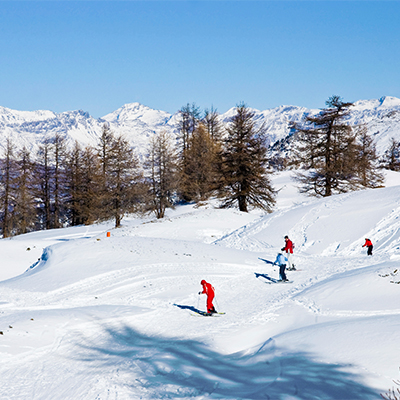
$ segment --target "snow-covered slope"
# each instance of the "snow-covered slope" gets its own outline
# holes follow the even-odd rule
[[[366,124],[368,128],[368,132],[375,138],[375,142],[377,146],[378,153],[381,154],[388,148],[390,141],[392,137],[399,141],[400,141],[400,99],[393,97],[386,96],[378,100],[364,101],[355,102],[349,119],[352,124]]]
[[[197,208],[189,205],[170,210],[164,220],[125,218],[121,229],[114,229],[108,224],[36,232],[0,241],[1,268],[0,307],[0,397],[6,399],[189,399],[254,399],[301,400],[376,399],[399,378],[400,284],[399,262],[400,174],[392,173],[387,177],[388,187],[311,200],[297,194],[286,171],[274,177],[274,185],[281,187],[275,212],[266,216],[259,212],[244,213],[214,208],[211,203]],[[283,234],[289,234],[296,243],[294,259],[298,271],[286,272],[293,283],[273,284],[267,277],[278,278],[278,268],[270,264],[283,244]],[[215,307],[227,314],[214,317],[199,317],[195,310],[205,310],[205,297],[198,295],[201,278],[211,282],[216,290]],[[366,236],[374,242],[374,256],[368,257],[362,245]]]
[[[398,254],[400,246],[400,202],[399,189],[396,185],[371,191],[367,190],[349,193],[339,196],[334,196],[324,199],[313,199],[288,208],[278,210],[249,227],[245,227],[219,241],[225,246],[260,251],[269,247],[277,249],[284,235],[288,234],[295,243],[296,249],[304,254],[339,255],[343,257],[352,256],[359,253],[360,242],[366,237],[374,237],[375,253],[383,252],[390,255]]]
[[[3,147],[7,137],[11,137],[16,147],[20,148],[24,145],[33,151],[45,137],[52,137],[57,132],[65,136],[71,145],[76,140],[84,146],[90,144],[96,146],[104,122],[108,123],[115,134],[124,136],[132,145],[139,155],[145,153],[150,136],[157,132],[164,130],[176,135],[178,126],[178,112],[172,115],[166,112],[152,109],[138,103],[131,103],[123,106],[117,110],[99,119],[95,119],[83,111],[73,111],[56,114],[50,111],[18,111],[0,107],[0,147]],[[367,124],[370,133],[375,139],[380,155],[387,149],[391,136],[400,141],[400,99],[392,97],[383,97],[378,100],[362,100],[355,102],[352,112],[348,119],[350,123]],[[313,113],[318,111],[295,106],[281,106],[269,110],[261,111],[253,109],[257,123],[265,123],[268,134],[268,142],[273,143],[288,136],[290,132],[289,122],[300,122],[306,114]],[[234,112],[234,107],[221,115],[221,120],[226,123]]]

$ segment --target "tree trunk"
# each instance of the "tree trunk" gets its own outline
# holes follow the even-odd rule
[[[238,200],[239,206],[239,210],[243,212],[248,212],[247,206],[247,202],[246,195],[239,195]]]

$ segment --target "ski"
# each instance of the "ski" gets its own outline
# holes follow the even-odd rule
[[[265,282],[270,284],[275,283],[293,283],[293,281],[285,280],[287,281],[278,280],[274,278],[270,277],[266,274],[262,274],[256,273],[255,274],[257,278],[261,276],[262,277],[267,280]]]
[[[271,277],[270,277],[266,274],[255,273],[256,277],[256,278],[261,277],[262,277],[267,280],[267,283],[276,283],[277,281],[277,280]]]
[[[190,315],[195,316],[214,317],[220,316],[225,314],[225,312],[209,313],[208,313],[201,311],[197,311],[194,313],[190,313]]]

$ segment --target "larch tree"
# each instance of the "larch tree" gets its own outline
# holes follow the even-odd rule
[[[93,148],[89,146],[84,149],[76,142],[74,146],[69,153],[67,161],[67,177],[68,199],[67,203],[68,207],[68,214],[71,225],[89,224],[94,222],[102,216],[100,205],[101,179],[101,175],[100,164],[98,156]]]
[[[100,162],[96,153],[92,147],[88,146],[81,152],[81,189],[80,193],[81,201],[81,211],[83,218],[83,223],[87,225],[93,223],[101,217],[101,213],[99,213],[101,197],[100,185],[101,181],[101,175]]]
[[[15,209],[16,207],[16,234],[23,234],[35,229],[36,211],[32,177],[34,173],[34,166],[31,160],[29,150],[24,146],[18,153],[18,157],[17,164],[18,172],[16,180]]]
[[[195,130],[200,119],[200,108],[194,103],[191,104],[187,103],[187,105],[182,107],[179,112],[180,117],[178,123],[179,125],[180,137],[182,145],[182,154],[188,149],[189,143],[189,139]]]
[[[202,122],[206,128],[209,135],[215,143],[221,142],[222,138],[223,129],[219,114],[216,109],[215,110],[212,106],[211,109],[206,109],[204,113],[204,115],[202,119]]]
[[[381,166],[385,168],[394,171],[400,171],[400,143],[397,141],[392,137],[390,140],[389,146],[387,150],[385,152],[383,156],[382,162]]]
[[[100,166],[100,211],[101,219],[107,219],[112,217],[109,206],[110,202],[108,190],[108,174],[110,167],[112,155],[113,148],[113,144],[115,140],[114,134],[109,127],[109,125],[105,123],[102,128],[102,131],[99,139],[99,143],[97,147],[97,153],[99,158]]]
[[[316,115],[306,115],[304,125],[295,124],[297,146],[295,158],[297,165],[302,166],[302,170],[296,173],[295,179],[300,185],[300,192],[318,196],[330,196],[336,193],[341,193],[356,189],[359,183],[356,164],[357,154],[356,134],[350,126],[344,122],[352,103],[344,103],[339,96],[333,96],[326,102],[327,108],[323,109]]]
[[[82,149],[79,143],[75,141],[74,145],[68,153],[66,160],[66,182],[67,196],[66,203],[68,211],[67,213],[69,221],[72,226],[80,225],[84,223],[84,216],[82,212],[81,201],[82,179]]]
[[[180,143],[179,162],[180,176],[179,195],[182,200],[187,202],[194,200],[192,189],[190,183],[190,158],[189,154],[191,141],[192,136],[197,128],[200,120],[200,108],[193,103],[191,106],[189,103],[178,112],[180,117],[179,122],[179,139]]]
[[[47,137],[39,146],[36,157],[35,164],[35,173],[36,191],[35,195],[37,199],[40,212],[39,213],[40,226],[44,229],[50,229],[54,227],[52,219],[52,213],[51,211],[52,201],[53,179],[51,141]]]
[[[58,228],[62,226],[61,221],[63,210],[64,198],[65,176],[65,169],[63,168],[65,164],[66,150],[66,138],[58,133],[56,133],[52,141],[53,159],[53,194],[54,204],[53,208],[54,218],[54,228]]]
[[[265,143],[265,126],[256,127],[253,113],[243,104],[236,106],[236,113],[231,119],[226,129],[227,134],[224,140],[224,147],[221,153],[222,162],[223,188],[221,194],[224,198],[222,207],[230,207],[237,204],[240,211],[247,212],[249,206],[262,209],[270,213],[275,203],[276,193],[271,184],[266,166],[268,161],[266,156],[267,150]]]
[[[167,132],[162,131],[151,138],[147,158],[144,165],[148,184],[147,209],[155,214],[158,219],[164,217],[166,208],[173,206],[173,198],[177,189],[177,157],[175,148],[172,139]]]
[[[1,225],[3,238],[11,237],[14,223],[13,218],[15,203],[15,185],[17,170],[14,155],[14,146],[9,136],[6,140],[2,159],[0,159],[0,201],[1,221]]]
[[[109,209],[115,221],[115,227],[119,227],[124,214],[136,211],[139,207],[139,200],[140,196],[139,189],[142,178],[138,166],[138,162],[128,142],[122,136],[113,139],[106,176],[107,203],[109,204]]]
[[[180,190],[185,193],[187,199],[194,200],[206,200],[215,190],[217,186],[217,153],[219,149],[218,143],[214,141],[207,128],[203,123],[199,123],[189,140],[189,145],[186,154],[187,158],[183,169],[181,170],[180,185],[185,190]]]
[[[379,171],[378,164],[378,159],[375,145],[370,135],[368,135],[368,131],[366,125],[362,125],[357,128],[357,153],[355,161],[359,182],[362,187],[367,188],[374,188],[381,187],[384,182],[384,177],[381,171]]]

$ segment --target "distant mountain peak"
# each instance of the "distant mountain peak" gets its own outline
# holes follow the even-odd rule
[[[100,119],[110,122],[119,123],[136,120],[145,122],[146,123],[154,123],[156,120],[165,121],[170,118],[170,114],[166,112],[158,110],[155,110],[138,102],[134,102],[132,103],[128,103],[111,113],[104,116]]]
[[[400,108],[400,99],[392,96],[384,96],[379,99],[361,100],[354,102],[352,109],[360,111],[367,110],[381,110],[391,108]]]
[[[384,96],[379,99],[379,100],[381,104],[381,107],[389,108],[396,107],[400,107],[400,99],[392,96]]]

